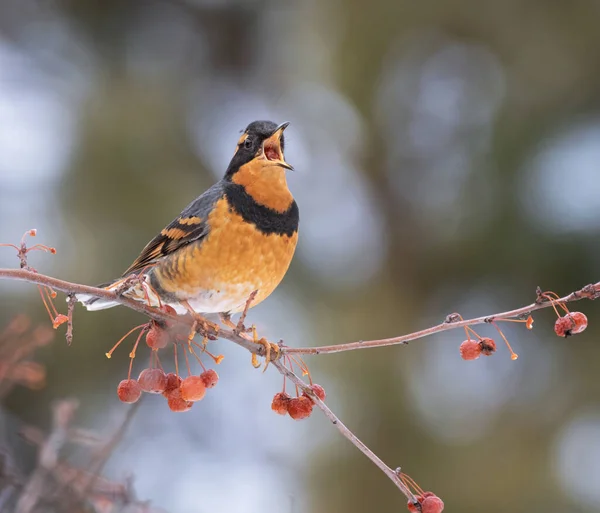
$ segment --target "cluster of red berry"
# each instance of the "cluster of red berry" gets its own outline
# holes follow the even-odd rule
[[[588,320],[584,313],[578,312],[570,312],[565,304],[559,301],[559,296],[552,292],[538,293],[541,300],[550,302],[556,313],[558,318],[555,323],[554,330],[557,335],[565,338],[569,336],[581,333],[587,328]],[[470,327],[466,325],[465,329],[467,336],[467,340],[463,341],[459,347],[461,356],[464,360],[474,360],[478,358],[482,355],[488,356],[492,354],[496,351],[496,345],[493,339],[486,337],[481,337]],[[492,319],[491,323],[497,330],[506,343],[511,353],[511,357],[514,361],[518,357],[512,350],[508,341],[496,323]],[[526,320],[504,319],[498,320],[513,322],[520,322],[525,323],[528,329],[533,329],[533,320],[530,315]],[[565,314],[561,316],[557,306],[564,310]],[[475,339],[471,338],[473,334]]]
[[[492,338],[486,337],[482,337],[475,332],[471,327],[465,325],[465,331],[467,336],[467,340],[463,341],[459,348],[461,356],[464,360],[473,360],[478,359],[481,355],[490,356],[496,352],[496,343]],[[510,344],[504,334],[498,326],[492,319],[491,323],[496,329],[506,344],[510,352],[512,360],[516,360],[518,356],[512,349]],[[528,330],[533,328],[533,320],[530,315],[526,320],[514,320],[510,319],[507,321],[525,323]],[[476,339],[471,338],[472,334]],[[462,317],[459,317],[462,321]]]
[[[194,403],[204,398],[207,389],[212,388],[217,384],[219,378],[217,373],[212,369],[206,370],[199,375],[193,375],[183,379],[175,373],[165,374],[163,370],[158,368],[147,368],[142,371],[137,379],[127,379],[120,382],[117,388],[117,393],[120,400],[126,403],[135,403],[141,396],[142,392],[161,394],[167,399],[169,408],[175,412],[188,411]]]
[[[135,403],[141,396],[142,392],[154,394],[162,394],[167,400],[169,408],[175,412],[181,412],[188,411],[194,403],[203,399],[207,389],[212,388],[217,384],[219,377],[215,370],[205,368],[195,351],[194,346],[211,357],[218,365],[223,357],[210,354],[204,345],[195,342],[180,334],[168,332],[174,327],[170,323],[162,324],[152,321],[150,323],[136,327],[123,337],[107,354],[109,358],[112,353],[128,335],[137,329],[141,329],[130,356],[131,361],[127,379],[120,382],[117,388],[117,393],[120,400],[127,403]],[[144,369],[136,379],[131,379],[131,368],[139,342],[144,333],[147,346],[152,350],[151,357],[151,367]],[[175,373],[166,374],[163,370],[158,357],[158,351],[166,347],[169,343],[173,344],[175,360]],[[177,348],[179,344],[183,346],[188,377],[180,378],[177,354]],[[188,358],[187,351],[194,355],[203,370],[202,374],[196,375],[192,374]],[[174,310],[166,305],[161,308],[166,312],[173,314]]]
[[[275,394],[271,406],[272,410],[281,415],[289,414],[292,419],[299,420],[309,417],[312,412],[314,402],[311,396],[306,391],[297,397],[292,397],[284,391]],[[320,400],[324,401],[326,397],[326,393],[323,387],[317,384],[312,384],[309,388]]]

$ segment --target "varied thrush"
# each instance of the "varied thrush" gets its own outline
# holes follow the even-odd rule
[[[188,312],[200,314],[215,313],[227,314],[243,311],[250,294],[257,290],[252,306],[256,305],[268,297],[280,283],[288,269],[297,244],[299,219],[298,207],[287,185],[285,171],[294,169],[284,159],[284,131],[289,123],[278,125],[269,121],[256,121],[249,124],[241,136],[224,177],[187,206],[180,215],[147,244],[139,256],[119,279],[101,286],[152,306],[167,304],[181,314]],[[79,294],[77,298],[91,311],[117,306],[114,301]]]

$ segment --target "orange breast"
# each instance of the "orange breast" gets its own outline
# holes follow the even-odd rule
[[[293,256],[297,242],[297,232],[290,236],[274,234],[264,235],[253,224],[245,222],[242,217],[230,209],[227,200],[223,198],[219,200],[208,217],[210,229],[208,236],[201,243],[193,243],[178,251],[155,268],[154,272],[161,288],[180,299],[190,300],[210,294],[231,299],[232,306],[228,309],[232,311],[241,311],[248,296],[254,289],[259,291],[253,306],[259,303],[269,296],[281,281],[287,271]]]

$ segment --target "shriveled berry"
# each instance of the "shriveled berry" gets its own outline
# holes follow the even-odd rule
[[[309,387],[313,392],[320,400],[324,401],[326,397],[326,393],[324,389],[321,385],[315,384],[313,384]],[[305,392],[304,391],[302,395],[306,397],[312,401],[312,399],[310,395]]]
[[[153,323],[151,327],[148,331],[146,335],[146,344],[152,349],[161,349],[167,346],[169,339],[168,333],[164,329]]]
[[[163,393],[167,386],[167,375],[160,369],[156,368],[152,369],[148,368],[141,372],[138,378],[138,382],[142,390],[149,393]]]
[[[488,356],[492,354],[496,351],[496,344],[493,339],[485,337],[479,341],[479,344],[481,348],[481,353],[484,355]]]
[[[421,513],[421,502],[415,503],[411,501],[413,500],[409,500],[407,504],[407,507],[410,513]]]
[[[288,413],[288,409],[289,403],[291,399],[287,393],[283,392],[278,392],[274,397],[271,406],[272,410],[281,415],[284,415]]]
[[[290,399],[288,406],[288,415],[295,420],[301,420],[310,416],[313,408],[313,402],[305,396],[301,396],[299,397]]]
[[[444,508],[444,504],[442,500],[434,494],[430,492],[426,492],[424,495],[430,494],[424,498],[424,499],[421,505],[421,513],[441,513]]]
[[[139,384],[136,380],[128,379],[120,382],[117,388],[117,393],[119,398],[122,402],[129,403],[135,403],[141,397],[142,390]]]
[[[320,400],[324,401],[326,397],[326,393],[324,389],[321,385],[315,384],[314,384],[310,386],[311,389]]]
[[[576,326],[570,331],[572,335],[581,333],[587,328],[588,322],[586,315],[580,312],[571,312],[571,316]]]
[[[206,388],[213,388],[218,383],[219,377],[216,371],[212,369],[209,369],[200,374],[200,378],[201,378]]]
[[[179,394],[173,394],[168,397],[168,405],[172,412],[184,412],[190,410],[194,402],[184,400]]]
[[[181,395],[182,399],[193,402],[201,400],[205,395],[206,391],[206,387],[201,377],[199,376],[189,376],[183,380],[180,387]]]
[[[180,377],[173,373],[170,373],[166,375],[167,380],[165,389],[163,392],[163,396],[168,397],[175,392],[179,393],[180,388],[182,381]]]
[[[461,357],[465,360],[473,360],[477,359],[481,355],[482,349],[481,345],[476,341],[471,339],[467,339],[461,343],[460,347],[460,351]]]
[[[555,324],[554,330],[558,336],[565,337],[580,333],[587,328],[587,318],[582,312],[573,312],[558,318]]]

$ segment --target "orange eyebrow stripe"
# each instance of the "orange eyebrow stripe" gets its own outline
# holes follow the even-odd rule
[[[194,216],[192,217],[184,218],[180,218],[177,222],[181,225],[196,225],[201,223],[202,219],[198,217]]]

